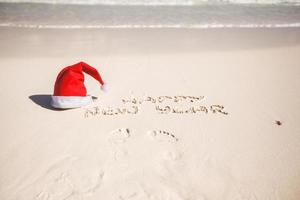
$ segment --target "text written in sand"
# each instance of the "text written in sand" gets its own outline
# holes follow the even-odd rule
[[[84,115],[86,117],[101,115],[105,116],[122,115],[126,115],[130,114],[132,115],[140,113],[141,107],[147,103],[153,105],[154,105],[154,110],[159,114],[202,114],[200,113],[207,114],[211,113],[214,114],[219,114],[228,115],[228,112],[225,111],[225,106],[217,104],[211,105],[204,105],[203,102],[204,96],[159,96],[157,97],[147,96],[140,98],[138,97],[124,98],[121,100],[124,106],[115,107],[111,106],[104,108],[99,106],[95,106],[90,108],[86,108]]]

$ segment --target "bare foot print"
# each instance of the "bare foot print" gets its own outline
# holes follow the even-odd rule
[[[120,128],[115,130],[114,130],[111,132],[110,133],[109,141],[112,143],[124,143],[129,137],[130,139],[131,133],[130,129],[126,128]]]
[[[79,159],[65,159],[50,166],[43,176],[38,179],[34,184],[34,188],[38,191],[35,196],[35,200],[50,200],[54,199],[58,200],[71,199],[83,199],[87,196],[91,196],[100,188],[104,174],[104,171],[98,166],[94,163],[84,159]]]
[[[149,130],[148,133],[149,136],[153,139],[160,141],[177,142],[180,140],[173,134],[169,132],[161,130]]]
[[[71,165],[79,159],[75,157],[68,156],[63,159],[58,161],[51,165],[44,175],[37,179],[35,183],[33,183],[39,192],[35,195],[35,200],[40,200],[59,199],[63,199],[67,198],[71,195],[72,195],[74,189],[73,185],[69,182],[68,178],[69,174],[68,175],[68,170]]]
[[[161,155],[163,160],[168,162],[171,161],[177,161],[181,159],[183,154],[178,148],[179,148],[178,145],[174,145],[180,140],[172,133],[167,131],[161,130],[149,130],[147,133],[150,138],[158,144],[156,145],[155,145],[159,155]]]
[[[128,128],[121,128],[111,131],[110,133],[108,141],[109,141],[111,145],[113,158],[115,161],[125,157],[129,154],[128,153],[125,142],[131,137],[131,130]]]

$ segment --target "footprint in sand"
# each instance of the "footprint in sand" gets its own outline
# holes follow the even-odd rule
[[[131,136],[131,130],[128,128],[121,128],[111,131],[110,133],[108,141],[111,143],[112,151],[113,156],[114,160],[118,160],[125,157],[128,154],[125,143]]]
[[[150,130],[149,129],[148,134],[152,139],[159,141],[178,142],[180,140],[173,134],[169,132],[161,130]]]
[[[34,200],[50,200],[79,199],[83,199],[87,196],[91,196],[101,187],[104,174],[103,170],[93,162],[88,160],[76,158],[66,158],[50,166],[48,170],[32,184],[36,187],[34,187],[37,191]]]
[[[115,130],[114,130],[110,132],[109,141],[112,143],[122,143],[126,142],[127,139],[131,137],[131,132],[129,128],[120,128]]]
[[[177,145],[175,145],[179,140],[177,136],[170,132],[162,130],[149,130],[147,133],[150,138],[157,143],[152,145],[156,146],[155,147],[155,148],[159,155],[162,155],[163,160],[166,161],[176,161],[181,159],[183,155],[183,154],[178,148],[180,147]]]

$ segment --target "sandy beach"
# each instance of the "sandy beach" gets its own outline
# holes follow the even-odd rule
[[[300,70],[300,28],[270,29],[127,29],[44,29],[0,28],[0,49],[0,92],[2,108],[0,114],[0,199],[9,200],[155,200],[298,200],[300,196],[300,106],[299,102]],[[89,94],[97,97],[92,105],[83,108],[61,111],[52,109],[49,103],[57,74],[64,67],[80,61],[85,61],[99,70],[103,78],[110,86],[106,93],[102,91],[96,81],[87,76],[85,81]]]

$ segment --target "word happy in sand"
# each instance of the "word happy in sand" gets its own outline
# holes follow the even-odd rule
[[[162,96],[154,97],[148,96],[144,98],[130,97],[132,98],[122,99],[122,103],[126,106],[124,107],[114,107],[110,106],[106,108],[101,108],[100,106],[96,106],[86,109],[84,115],[86,117],[99,115],[110,116],[114,115],[137,114],[140,112],[141,108],[145,103],[149,103],[155,106],[155,111],[159,114],[198,114],[202,113],[207,114],[211,113],[215,114],[219,114],[228,115],[228,112],[224,111],[225,107],[222,105],[217,104],[209,105],[196,105],[198,102],[202,103],[204,96]]]

